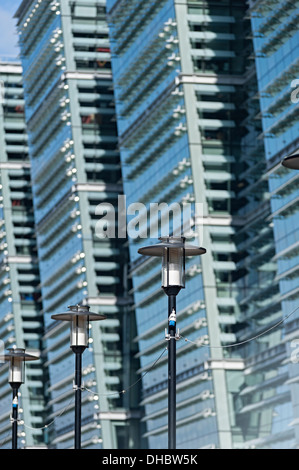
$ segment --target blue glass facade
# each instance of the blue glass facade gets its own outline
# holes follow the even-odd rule
[[[295,312],[286,321],[282,341],[285,351],[285,359],[280,366],[287,378],[284,386],[285,400],[276,410],[276,420],[280,422],[279,437],[272,446],[290,448],[298,446],[298,421],[297,386],[298,366],[296,356],[296,338],[298,334],[298,313],[297,309],[298,289],[298,254],[297,250],[298,240],[297,203],[298,193],[296,172],[284,169],[280,163],[283,158],[298,148],[297,98],[298,56],[298,31],[296,25],[299,11],[297,2],[278,1],[262,2],[251,2],[250,7],[259,90],[259,97],[261,109],[260,117],[262,124],[262,131],[260,138],[264,141],[267,164],[267,174],[271,199],[271,220],[274,226],[275,244],[275,254],[274,258],[277,262],[278,270],[276,280],[279,284],[284,317],[288,317],[290,313]]]
[[[51,315],[66,310],[68,306],[82,303],[90,305],[91,310],[104,314],[109,318],[100,324],[91,324],[89,348],[83,353],[83,378],[85,386],[82,401],[82,448],[108,448],[138,446],[138,434],[135,424],[139,413],[130,412],[138,395],[138,385],[126,395],[119,393],[129,385],[134,377],[135,362],[128,360],[136,347],[129,339],[135,335],[134,319],[129,310],[130,300],[123,276],[127,261],[125,240],[101,239],[96,234],[97,209],[100,204],[114,204],[122,190],[116,127],[114,119],[114,101],[110,62],[110,49],[104,1],[49,2],[24,0],[17,11],[26,105],[26,117],[28,132],[35,220],[37,237],[45,329],[44,333],[46,365],[49,371],[47,420],[53,424],[46,429],[45,439],[49,448],[72,448],[74,440],[74,356],[70,348],[69,323],[52,321]]]
[[[186,224],[193,234],[190,241],[207,249],[205,256],[186,259],[186,286],[177,297],[177,326],[182,337],[177,342],[177,448],[296,448],[298,444],[298,311],[297,172],[283,169],[280,159],[298,149],[297,126],[298,91],[297,29],[299,5],[288,0],[224,1],[204,0],[107,0],[108,25],[105,0],[23,0],[17,12],[25,95],[22,88],[20,64],[0,64],[0,83],[4,98],[0,120],[1,153],[0,236],[0,329],[6,346],[16,343],[38,353],[43,348],[42,359],[29,368],[22,399],[24,419],[22,446],[46,444],[50,448],[69,448],[73,447],[74,417],[73,385],[74,357],[69,347],[69,324],[53,322],[51,315],[81,301],[109,318],[92,326],[90,346],[83,355],[82,439],[84,448],[167,448],[167,354],[164,330],[167,326],[167,298],[161,288],[161,259],[142,258],[137,249]],[[99,238],[97,231],[103,202],[120,219],[127,215],[128,245],[118,229],[116,238]],[[7,368],[2,368],[0,439],[3,447],[9,447],[9,389],[6,381]],[[163,217],[172,203],[178,203],[181,213],[170,215],[170,228]],[[135,218],[141,202],[146,218]],[[124,191],[127,207],[117,205]],[[160,204],[161,212],[153,212],[152,203]],[[23,116],[25,102],[27,133]]]
[[[267,85],[285,72],[285,63],[278,59],[276,64],[257,58],[256,47],[264,41],[256,30],[262,21],[260,14],[254,15],[244,2],[184,1],[166,0],[162,2],[119,1],[108,0],[108,18],[110,29],[118,127],[125,191],[128,205],[138,201],[145,204],[150,217],[150,203],[157,202],[191,204],[195,241],[207,248],[207,254],[198,259],[188,259],[186,289],[178,295],[178,323],[182,338],[177,344],[177,448],[244,448],[293,447],[295,431],[289,427],[293,417],[287,347],[284,342],[288,326],[284,329],[280,274],[282,261],[276,256],[277,236],[273,205],[281,203],[281,199],[273,198],[273,186],[268,184],[269,152],[277,152],[277,144],[266,135],[265,123],[270,117],[262,111],[266,97],[261,91]],[[136,311],[141,372],[153,362],[163,347],[163,330],[166,325],[167,300],[160,287],[160,262],[141,258],[136,251],[150,240],[150,221],[130,241],[131,270]],[[145,407],[146,436],[149,448],[165,448],[167,444],[167,384],[165,355],[151,374],[144,378],[142,403]],[[270,2],[279,4],[281,19],[287,22],[286,8],[296,14],[290,2]],[[253,2],[258,8],[263,4],[265,16],[269,14],[268,2]],[[290,224],[285,222],[285,238],[290,237]],[[270,32],[276,32],[276,22],[270,19]],[[201,205],[202,213],[198,217],[194,202]],[[273,185],[282,186],[282,179],[273,178]],[[279,144],[285,150],[282,136]],[[237,348],[229,346],[241,342]]]
[[[244,9],[241,3],[233,10],[229,4],[219,7],[213,5],[214,11],[206,11],[201,2],[168,2],[108,1],[108,11],[113,57],[113,75],[115,86],[118,125],[124,180],[124,187],[128,205],[139,201],[147,206],[148,224],[138,236],[130,239],[131,271],[136,312],[141,373],[153,362],[163,347],[163,331],[167,323],[166,312],[167,300],[160,287],[160,261],[141,259],[137,252],[151,234],[150,204],[154,202],[179,203],[181,208],[190,204],[195,241],[208,249],[208,254],[199,259],[188,259],[186,267],[187,279],[186,289],[177,298],[178,326],[188,342],[179,341],[177,345],[177,448],[220,447],[227,448],[232,446],[232,431],[230,423],[229,396],[224,369],[218,366],[224,358],[219,345],[233,343],[236,337],[232,329],[236,304],[235,293],[232,286],[232,273],[237,267],[232,257],[235,249],[232,237],[235,231],[230,218],[233,180],[232,169],[240,144],[239,138],[234,148],[231,129],[236,127],[236,93],[242,83],[238,76],[244,73],[245,60],[237,60],[234,48],[242,47],[244,39],[238,44],[235,39],[238,32],[237,19],[242,17]],[[145,406],[146,437],[150,448],[165,448],[167,441],[167,355],[143,381],[143,397],[141,404]],[[201,221],[197,220],[195,201],[203,210]],[[232,368],[242,366],[242,360],[237,357]],[[203,239],[199,237],[198,225],[203,224]],[[205,16],[208,24],[205,29],[200,29]],[[160,226],[161,233],[165,235],[167,227]]]
[[[47,374],[41,354],[43,346],[42,333],[44,325],[41,310],[40,274],[37,258],[37,247],[34,230],[34,223],[28,143],[24,113],[24,96],[21,64],[17,62],[0,62],[0,136],[1,140],[0,159],[0,308],[1,355],[6,348],[22,348],[40,358],[33,366],[28,364],[25,370],[25,383],[19,388],[19,432],[18,447],[42,445],[44,441],[42,429],[45,405],[45,385],[47,381]],[[0,434],[1,448],[11,448],[11,430],[10,415],[12,408],[12,393],[8,381],[8,364],[1,364],[0,375],[1,379]]]

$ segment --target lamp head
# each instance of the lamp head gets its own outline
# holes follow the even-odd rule
[[[28,361],[38,360],[39,358],[35,356],[26,353],[24,348],[8,348],[8,352],[0,357],[1,360],[5,362],[9,362],[9,378],[8,382],[12,387],[16,386],[18,387],[25,382],[25,362]]]
[[[181,289],[185,287],[185,260],[186,256],[193,256],[205,254],[207,252],[204,248],[187,245],[185,243],[185,238],[181,237],[160,237],[161,243],[145,247],[139,249],[137,253],[149,256],[162,257],[162,287],[168,295],[176,295]]]
[[[94,312],[90,312],[90,307],[87,305],[80,305],[78,304],[69,306],[69,311],[56,314],[52,315],[51,318],[56,320],[67,321],[71,322],[70,343],[70,347],[73,349],[79,347],[84,349],[88,346],[89,332],[89,322],[94,321],[98,321],[106,319],[106,316]]]

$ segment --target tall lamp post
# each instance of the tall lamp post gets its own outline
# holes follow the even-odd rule
[[[168,449],[176,449],[176,340],[178,337],[176,330],[176,297],[182,288],[185,288],[185,257],[201,255],[207,252],[204,248],[187,245],[185,245],[185,238],[175,237],[160,237],[161,243],[145,247],[139,249],[137,252],[143,255],[162,258],[162,287],[168,298],[168,333],[166,337],[169,341],[168,352]]]
[[[77,305],[69,306],[69,311],[52,315],[51,318],[57,320],[70,322],[70,346],[75,355],[75,379],[74,383],[75,395],[75,449],[81,449],[81,410],[82,364],[82,354],[88,345],[89,335],[89,323],[92,321],[98,321],[106,319],[106,316],[89,311],[90,306]]]
[[[25,349],[21,348],[9,348],[7,354],[1,356],[1,360],[9,363],[9,377],[8,381],[12,389],[12,413],[11,417],[12,423],[12,449],[17,449],[17,439],[18,417],[18,391],[20,387],[25,381],[25,362],[28,361],[38,360],[39,358],[35,356],[25,353]]]

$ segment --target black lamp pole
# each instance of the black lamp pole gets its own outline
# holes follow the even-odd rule
[[[169,343],[168,348],[168,449],[176,449],[176,342],[177,338],[176,331],[176,294],[168,294],[167,289],[164,289],[168,296],[168,339]]]
[[[86,347],[79,346],[75,346],[71,348],[75,354],[75,449],[81,449],[81,409],[82,387],[82,355]]]
[[[18,420],[18,391],[21,384],[13,383],[15,384],[11,384],[12,390],[12,449],[16,449],[18,448],[17,444],[17,440]]]

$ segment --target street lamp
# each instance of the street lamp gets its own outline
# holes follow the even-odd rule
[[[9,352],[1,357],[1,361],[9,362],[9,377],[8,381],[12,389],[12,414],[11,418],[12,424],[12,449],[17,449],[17,437],[18,415],[18,390],[21,385],[25,382],[25,362],[28,361],[38,360],[39,358],[35,356],[25,353],[25,349],[21,348],[9,348],[8,350]]]
[[[51,318],[57,320],[70,322],[70,346],[75,355],[75,380],[74,384],[75,394],[75,449],[81,449],[81,391],[82,369],[82,355],[85,349],[87,348],[89,339],[89,323],[92,321],[98,321],[106,319],[106,316],[89,311],[90,307],[87,305],[74,305],[68,307],[69,311],[52,315]]]
[[[138,253],[143,255],[162,258],[162,287],[168,298],[168,333],[166,337],[169,341],[168,354],[168,449],[176,449],[176,346],[175,341],[178,337],[176,330],[176,297],[182,288],[185,288],[185,258],[191,256],[201,255],[207,252],[204,248],[189,245],[185,245],[185,238],[181,237],[160,237],[161,243],[145,247],[139,249]]]
[[[282,160],[281,165],[289,169],[299,170],[299,151],[295,151],[297,152],[286,157]]]

